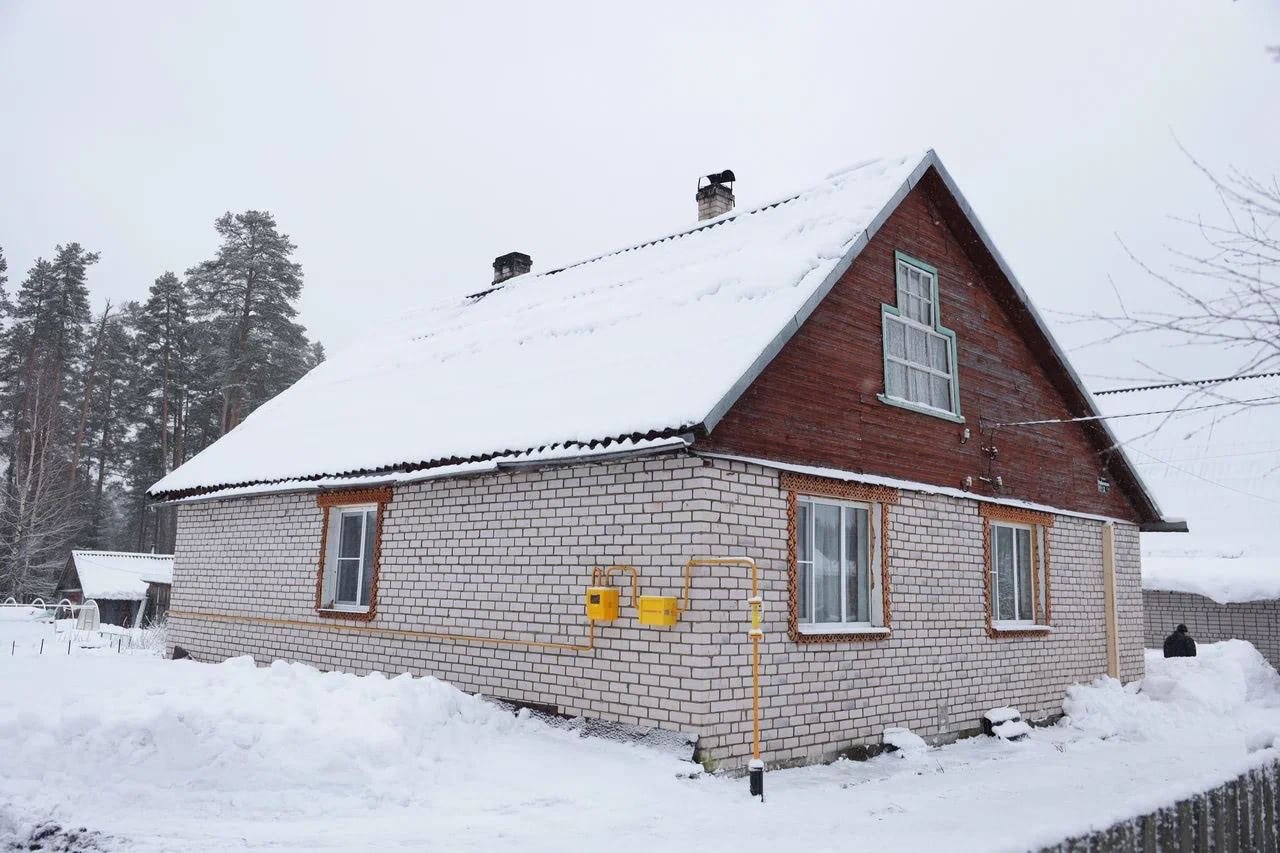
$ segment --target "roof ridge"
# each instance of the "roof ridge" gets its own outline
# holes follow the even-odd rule
[[[829,172],[821,180],[813,182],[796,191],[778,197],[771,201],[760,203],[751,208],[733,209],[717,217],[695,223],[691,226],[654,238],[562,265],[556,269],[534,274],[531,278],[553,275],[566,270],[591,263],[610,257],[682,237],[732,221],[742,215],[751,215],[792,202],[822,186],[839,182],[856,172],[876,164],[899,159],[920,161],[934,150],[930,148],[912,155],[882,156],[861,160]]]
[[[754,214],[792,202],[820,184],[814,185],[789,196],[749,209],[733,210],[712,219],[701,221],[682,230],[670,232],[666,234],[561,265],[553,269],[534,273],[527,276],[517,276],[477,292],[465,295],[463,299],[478,299],[516,284],[526,284],[531,281],[551,276],[612,257],[685,237],[698,232],[731,222],[741,216]],[[834,179],[830,177],[824,182]]]

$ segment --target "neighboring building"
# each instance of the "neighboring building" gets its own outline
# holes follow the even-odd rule
[[[97,605],[101,622],[126,627],[139,626],[162,617],[168,605],[174,561],[173,555],[83,550],[72,550],[59,579],[54,596],[55,601],[66,599],[77,605],[92,599]]]
[[[1148,416],[1117,418],[1117,429],[1162,505],[1194,520],[1189,536],[1143,536],[1143,578],[1147,647],[1158,648],[1179,623],[1185,623],[1199,643],[1236,638],[1251,641],[1272,664],[1280,668],[1280,524],[1280,405],[1280,377],[1267,376],[1204,386],[1200,391],[1185,386],[1099,394],[1099,403],[1114,414],[1157,413]],[[1222,404],[1242,400],[1240,407]]]
[[[1275,667],[1280,669],[1280,592],[1265,599],[1243,602],[1220,602],[1208,597],[1191,593],[1146,589],[1143,594],[1146,623],[1146,646],[1161,649],[1164,640],[1177,624],[1186,624],[1192,637],[1199,643],[1236,639],[1248,640]]]
[[[763,758],[775,763],[817,760],[878,739],[890,724],[940,739],[977,728],[984,710],[1009,703],[1030,717],[1056,713],[1068,684],[1111,673],[1130,681],[1143,675],[1139,529],[1172,529],[1099,420],[1031,426],[1014,423],[1092,415],[1091,400],[938,159],[931,153],[859,165],[775,203],[734,214],[728,173],[697,190],[703,222],[622,250],[533,275],[528,256],[515,252],[495,260],[495,284],[403,316],[319,367],[150,490],[154,498],[180,504],[171,639],[205,661],[243,654],[308,662],[324,668],[432,674],[467,690],[595,718],[697,733],[703,752],[722,766],[741,766],[751,751],[750,571],[744,566],[696,567],[676,613],[669,627],[640,623],[626,571],[607,579],[621,591],[621,619],[588,623],[585,604],[593,567],[634,566],[642,596],[683,596],[688,559],[742,555],[756,560],[764,612],[760,665]]]

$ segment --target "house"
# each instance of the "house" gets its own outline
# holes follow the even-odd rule
[[[937,156],[931,152],[861,164],[776,201],[738,212],[731,173],[716,174],[697,189],[698,222],[641,243],[536,273],[522,252],[498,257],[491,286],[451,286],[458,296],[408,312],[317,368],[149,491],[179,509],[170,638],[198,659],[283,658],[338,670],[428,673],[468,690],[573,715],[697,734],[705,758],[740,768],[754,748],[751,599],[762,601],[758,666],[761,757],[774,765],[819,760],[880,739],[885,726],[904,726],[938,740],[976,729],[987,708],[1014,704],[1029,718],[1057,712],[1067,685],[1109,673],[1129,681],[1143,675],[1139,531],[1186,528],[1165,518],[1102,420],[1025,424],[1092,416],[1092,401]],[[690,564],[709,557],[750,557],[749,564]]]
[[[1197,641],[1212,642],[1235,638],[1249,641],[1275,666],[1280,667],[1280,531],[1275,522],[1280,509],[1280,406],[1280,376],[1263,376],[1217,384],[1145,388],[1098,395],[1098,402],[1108,413],[1126,416],[1115,420],[1117,432],[1163,506],[1196,519],[1194,531],[1182,537],[1142,535],[1143,589],[1147,647],[1158,648],[1178,624],[1186,624]]]
[[[97,604],[101,622],[125,627],[138,626],[162,617],[168,605],[174,561],[173,555],[85,550],[76,549],[71,552],[58,580],[54,601],[66,599],[77,605],[92,600]]]

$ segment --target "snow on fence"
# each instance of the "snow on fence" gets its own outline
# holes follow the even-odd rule
[[[1171,806],[1121,822],[1107,829],[1072,838],[1052,847],[1043,848],[1042,853],[1128,853],[1134,851],[1193,853],[1240,850],[1275,851],[1280,849],[1280,761],[1274,761],[1246,773],[1222,786],[1178,802]]]

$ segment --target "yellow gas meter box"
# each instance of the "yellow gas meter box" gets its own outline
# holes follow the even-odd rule
[[[587,615],[590,620],[601,621],[613,621],[618,619],[619,613],[619,592],[616,588],[602,587],[588,587],[586,595]]]
[[[639,601],[639,622],[645,625],[670,626],[678,623],[677,598],[673,597],[651,596],[640,596]]]

